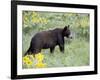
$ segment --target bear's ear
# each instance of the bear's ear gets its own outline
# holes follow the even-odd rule
[[[63,30],[65,30],[63,31],[67,30],[67,26],[65,26]]]
[[[65,26],[63,30],[64,31],[65,31],[69,28],[69,24],[68,26]]]

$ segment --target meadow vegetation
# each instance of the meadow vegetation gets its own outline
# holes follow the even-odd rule
[[[38,32],[45,30],[49,30],[57,28],[62,28],[66,25],[70,25],[70,28],[72,33],[73,39],[69,39],[65,38],[65,49],[64,53],[61,53],[58,46],[57,45],[53,54],[51,54],[49,49],[43,49],[41,52],[44,56],[43,62],[46,63],[46,67],[63,67],[80,66],[84,66],[89,65],[89,54],[90,56],[89,50],[90,46],[89,41],[89,32],[90,22],[89,18],[90,18],[89,14],[83,13],[74,13],[62,12],[64,13],[56,12],[50,12],[28,11],[23,11],[22,16],[23,14],[23,26],[22,30],[23,35],[22,40],[23,40],[22,42],[23,48],[22,46],[23,51],[22,49],[23,56],[25,52],[26,52],[30,45],[31,38]],[[23,64],[23,68],[30,68],[28,67]],[[35,67],[34,66],[32,62],[33,67],[32,65],[31,68]],[[34,62],[33,60],[30,61]]]

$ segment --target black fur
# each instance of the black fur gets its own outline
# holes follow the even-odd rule
[[[46,49],[50,48],[50,52],[53,53],[54,51],[55,46],[59,45],[60,51],[63,52],[64,52],[64,37],[65,37],[69,38],[70,34],[70,31],[69,26],[65,26],[64,28],[57,28],[53,30],[43,31],[38,33],[32,38],[29,49],[27,51],[25,54],[25,55],[30,54],[35,54],[41,52],[41,49]]]

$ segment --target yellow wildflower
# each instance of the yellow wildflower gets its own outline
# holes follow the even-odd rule
[[[35,67],[38,68],[42,68],[46,67],[46,64],[41,62],[42,63],[39,63],[35,64]]]
[[[33,12],[32,15],[32,17],[38,16],[39,15],[35,12]]]
[[[29,66],[30,65],[32,65],[32,62],[29,57],[32,57],[32,55],[28,55],[24,57],[23,58],[23,63]]]
[[[31,20],[35,23],[39,23],[39,19],[35,17]]]
[[[31,66],[32,65],[32,61],[30,60],[29,59],[26,63],[27,66]]]
[[[45,56],[41,53],[39,53],[35,55],[35,58],[39,61],[43,61],[44,57]]]
[[[24,57],[23,58],[23,62],[25,63],[30,60],[28,56],[28,55]]]
[[[42,23],[42,18],[39,18],[39,22]]]
[[[43,23],[47,23],[47,19],[43,18]]]

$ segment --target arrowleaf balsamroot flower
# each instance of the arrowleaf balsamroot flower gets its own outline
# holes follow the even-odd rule
[[[23,60],[24,66],[25,64],[27,68],[28,66],[28,68],[33,66],[33,61],[34,63],[34,67],[37,68],[42,68],[46,67],[46,63],[43,63],[44,55],[41,53],[39,53],[35,55],[35,57],[32,55],[25,55],[27,56],[23,57]]]
[[[36,58],[38,62],[42,62],[44,58],[44,55],[41,53],[39,53],[35,55],[35,59]]]
[[[34,67],[38,68],[42,68],[46,67],[46,63],[40,62],[34,65],[36,66]]]
[[[32,61],[30,60],[26,62],[27,66],[32,66]]]
[[[32,58],[32,55],[28,55],[24,57],[23,58],[23,63],[27,65],[28,66],[32,66],[33,63],[32,62],[30,58],[31,56]]]
[[[44,55],[41,53],[39,53],[35,55],[35,57],[37,61],[37,63],[35,65],[36,68],[42,68],[46,67],[46,63],[43,63]]]
[[[30,60],[28,56],[28,55],[24,57],[23,58],[23,62],[25,63]]]

